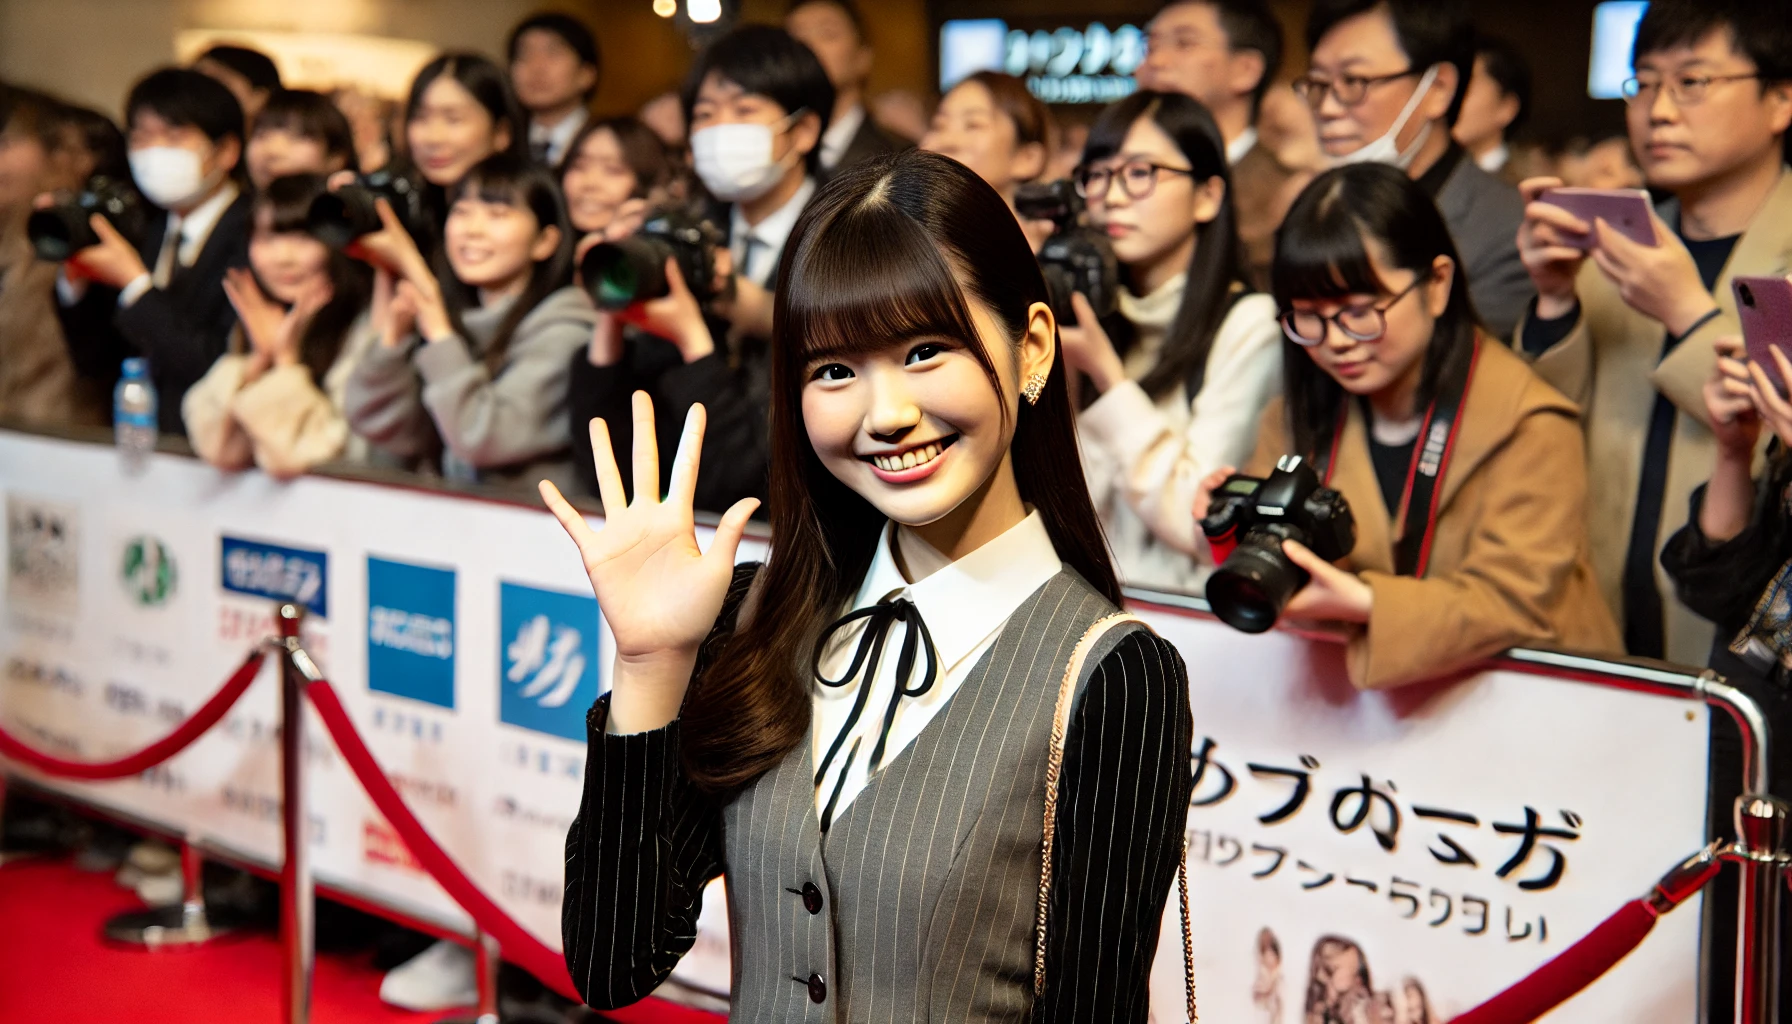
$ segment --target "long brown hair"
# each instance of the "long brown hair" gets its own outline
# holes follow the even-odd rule
[[[682,713],[683,754],[688,776],[710,792],[736,791],[776,764],[807,737],[810,720],[809,656],[824,624],[844,609],[870,566],[886,516],[827,471],[810,443],[800,410],[805,367],[820,355],[873,351],[911,338],[935,336],[965,339],[998,395],[1002,384],[971,317],[972,300],[986,308],[1011,340],[1023,337],[1032,304],[1049,302],[1044,279],[1017,222],[1002,197],[962,164],[934,154],[912,151],[849,169],[824,186],[800,218],[783,252],[774,309],[769,486],[774,549],[758,583],[760,604],[695,682]],[[1062,358],[1057,358],[1037,405],[1020,404],[1010,454],[1021,499],[1038,510],[1061,559],[1117,606],[1121,595],[1081,468]]]

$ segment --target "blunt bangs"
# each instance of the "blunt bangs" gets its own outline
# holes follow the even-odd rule
[[[1286,223],[1277,240],[1277,256],[1272,269],[1272,292],[1280,308],[1288,310],[1295,299],[1338,299],[1357,294],[1382,294],[1387,291],[1370,258],[1362,226],[1334,191],[1320,200],[1312,217]]]
[[[862,202],[848,206],[807,233],[787,261],[786,320],[779,334],[793,343],[792,351],[804,361],[872,352],[919,337],[955,338],[981,353],[980,339],[963,287],[937,242],[880,190]]]

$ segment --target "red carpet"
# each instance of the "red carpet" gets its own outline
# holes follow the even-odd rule
[[[11,1024],[270,1024],[279,1021],[279,948],[273,935],[256,935],[194,951],[153,954],[110,947],[98,938],[102,922],[112,914],[142,905],[134,895],[116,886],[109,876],[83,873],[60,861],[24,861],[0,868],[0,1022]],[[377,995],[381,976],[363,960],[318,957],[312,1019],[319,1024],[432,1024],[445,1014],[404,1012],[383,1005]],[[722,1018],[650,1001],[613,1016],[629,1024],[715,1024]]]

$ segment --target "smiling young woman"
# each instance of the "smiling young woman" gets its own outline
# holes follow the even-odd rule
[[[594,533],[550,485],[542,493],[575,540],[618,645],[612,693],[592,706],[584,800],[569,836],[563,937],[570,971],[591,1006],[622,1006],[650,993],[691,945],[702,885],[726,874],[736,935],[733,1015],[739,1020],[859,1020],[872,1008],[906,1021],[1141,1021],[1162,909],[1181,851],[1192,727],[1183,664],[1170,646],[1136,625],[1114,629],[1078,664],[1071,656],[1120,599],[1079,466],[1068,398],[1043,277],[1002,197],[959,163],[919,151],[857,166],[826,185],[795,228],[776,300],[770,494],[775,550],[766,566],[731,566],[752,498],[725,515],[709,553],[697,550],[690,511],[704,416],[694,409],[662,501],[648,398],[636,395],[635,502],[627,503],[601,420],[592,425],[607,522]],[[1075,684],[1054,811],[1046,812],[1055,702],[1066,675]]]

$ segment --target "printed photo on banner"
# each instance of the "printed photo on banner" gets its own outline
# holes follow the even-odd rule
[[[7,596],[14,609],[71,614],[78,606],[79,555],[79,508],[74,504],[11,492],[7,497]]]
[[[369,689],[451,709],[455,708],[455,625],[456,573],[451,569],[435,568],[368,556],[367,561],[368,618],[367,623],[367,677]]]
[[[599,610],[595,598],[500,581],[499,718],[504,723],[576,741],[585,740],[585,713],[599,693]]]

